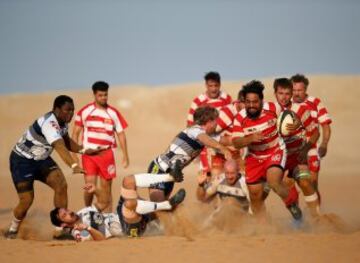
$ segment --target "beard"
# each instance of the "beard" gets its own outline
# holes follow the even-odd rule
[[[255,119],[259,117],[261,113],[261,110],[258,110],[254,112],[250,112],[249,109],[246,109],[247,116],[251,119]]]

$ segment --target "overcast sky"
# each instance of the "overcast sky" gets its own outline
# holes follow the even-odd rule
[[[152,85],[181,83],[202,81],[203,74],[210,70],[219,71],[225,80],[234,80],[286,75],[298,72],[317,74],[335,73],[340,74],[360,74],[360,1],[342,0],[299,1],[291,0],[262,1],[190,0],[132,0],[127,1],[63,0],[0,0],[0,93],[28,92],[89,87],[96,80],[104,80],[114,85],[139,84]]]

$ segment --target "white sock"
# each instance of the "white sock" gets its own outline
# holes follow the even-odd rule
[[[164,182],[173,182],[174,180],[172,176],[168,174],[155,174],[144,173],[140,174],[136,174],[134,175],[135,179],[135,182],[137,187],[149,187],[154,184]]]
[[[136,211],[138,214],[147,214],[155,211],[162,210],[168,210],[172,209],[171,205],[170,205],[169,201],[159,202],[154,202],[141,200],[137,200],[137,204]]]
[[[12,221],[11,222],[9,229],[9,231],[13,232],[17,232],[20,224],[22,220],[20,220],[14,217]]]

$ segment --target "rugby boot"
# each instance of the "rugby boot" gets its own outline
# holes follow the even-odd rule
[[[169,200],[170,206],[171,204],[172,208],[174,208],[181,203],[182,203],[185,198],[186,194],[186,192],[182,187],[178,192],[173,195]]]
[[[301,221],[302,217],[302,212],[298,205],[295,203],[290,204],[292,205],[287,206],[287,208],[290,212],[293,218],[298,221]]]
[[[176,160],[176,161],[172,168],[170,169],[169,174],[173,177],[175,182],[182,182],[184,178],[183,175],[181,164],[181,162],[180,160]]]

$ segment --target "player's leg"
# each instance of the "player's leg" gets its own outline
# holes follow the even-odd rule
[[[310,179],[310,173],[308,168],[307,165],[298,165],[294,171],[294,177],[297,183],[302,191],[304,195],[304,199],[310,211],[310,213],[313,217],[317,217],[319,214],[319,203],[318,196],[316,192]]]
[[[164,210],[170,210],[176,205],[184,200],[185,196],[185,190],[181,189],[169,200],[164,201],[160,202],[155,202],[143,200],[138,199],[137,192],[136,192],[138,184],[145,185],[141,180],[143,179],[147,180],[147,178],[152,177],[148,175],[143,177],[143,174],[136,174],[134,175],[126,176],[123,180],[122,184],[121,195],[125,201],[124,205],[126,209],[141,215],[150,213],[155,211]],[[162,182],[160,180],[155,183]]]
[[[29,189],[31,187],[28,185],[19,183],[17,187],[17,189],[22,189],[25,191],[23,192],[18,192],[18,196],[19,198],[18,203],[14,209],[13,212],[14,217],[13,218],[10,224],[9,228],[5,234],[6,237],[11,239],[16,237],[19,228],[21,224],[33,202],[34,198],[34,191]],[[27,189],[26,191],[24,190]]]
[[[112,212],[112,179],[106,179],[101,176],[100,179],[100,190],[102,198],[101,199],[103,200],[97,200],[97,201],[102,203],[104,208],[103,211],[104,213],[108,213]]]
[[[263,184],[260,182],[256,183],[247,185],[249,191],[251,210],[252,211],[254,215],[258,216],[260,218],[264,218],[265,216],[265,209],[263,195]]]
[[[308,154],[308,165],[310,172],[310,179],[316,192],[317,192],[319,203],[320,205],[321,201],[321,197],[319,189],[319,180],[320,162],[320,158],[318,154],[316,147],[315,149],[311,149]]]
[[[168,199],[172,191],[174,184],[171,180],[167,182],[162,182],[154,184],[150,186],[149,187],[149,196],[151,201],[155,202],[159,202],[164,201]],[[153,161],[149,165],[148,169],[148,173],[152,174],[148,176],[158,175],[161,174],[165,174],[165,172],[161,170],[159,166]]]
[[[267,176],[267,181],[272,190],[282,199],[288,209],[295,220],[300,220],[302,217],[302,213],[297,203],[298,199],[298,194],[291,191],[286,187],[282,180],[283,175],[283,171],[281,167],[277,166],[271,166],[267,169],[266,178]]]
[[[25,159],[12,152],[10,156],[10,169],[14,185],[18,194],[19,199],[17,204],[13,211],[14,216],[10,224],[9,228],[5,234],[7,238],[16,238],[17,233],[20,225],[22,221],[25,217],[34,200],[34,188],[33,188],[35,164],[33,161]]]
[[[99,173],[99,169],[96,163],[95,156],[81,155],[82,161],[82,165],[85,172],[84,177],[85,184],[92,183],[90,184],[97,185],[97,180]],[[84,197],[83,195],[84,200],[84,204],[86,207],[92,205],[94,196],[94,193],[89,193],[86,191],[84,191]]]
[[[54,207],[65,208],[67,208],[68,204],[67,185],[66,179],[65,178],[62,172],[59,168],[52,170],[46,175],[44,175],[44,179],[40,180],[46,184],[54,190]]]

